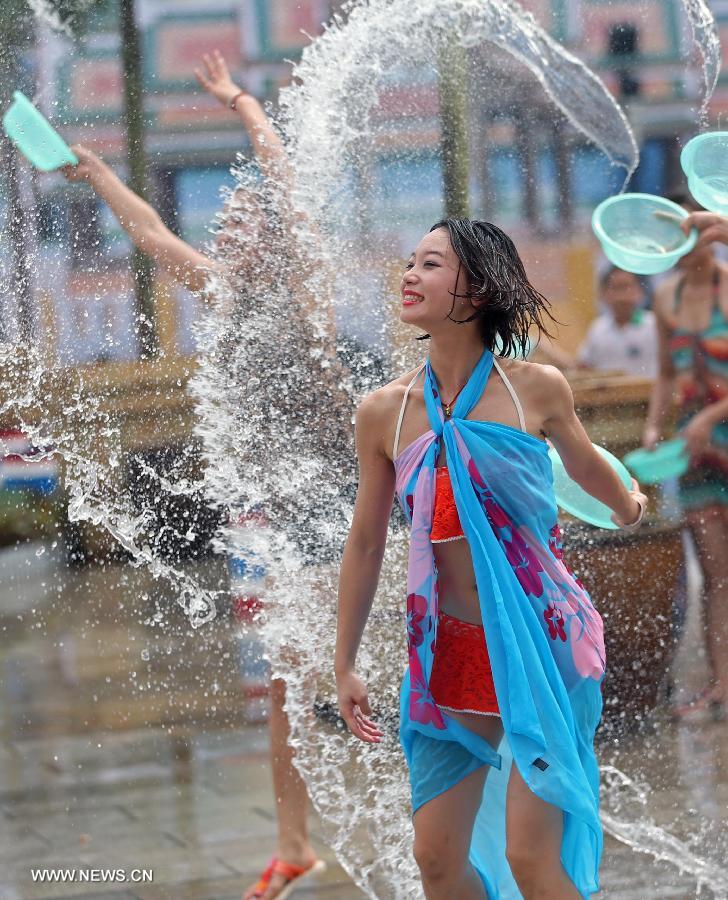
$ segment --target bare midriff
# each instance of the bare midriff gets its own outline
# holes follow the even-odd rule
[[[439,597],[439,609],[445,613],[466,622],[482,624],[475,574],[468,542],[464,537],[459,539],[433,545],[434,558],[438,571]]]
[[[442,612],[466,622],[482,624],[482,620],[472,557],[467,539],[463,537],[458,539],[432,544],[434,557],[438,572],[438,607]],[[443,448],[437,464],[441,466],[446,465],[446,456]]]

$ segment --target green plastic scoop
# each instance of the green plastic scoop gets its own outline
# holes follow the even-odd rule
[[[3,125],[5,132],[19,150],[35,168],[45,172],[52,171],[66,165],[76,165],[78,160],[64,140],[22,92],[15,90],[13,102],[3,117]]]
[[[685,440],[680,437],[660,443],[653,451],[642,448],[633,451],[625,456],[623,462],[634,474],[639,481],[648,484],[658,484],[680,476],[688,470],[689,464],[689,457]]]
[[[600,528],[615,530],[619,527],[611,520],[612,510],[604,504],[589,494],[569,477],[555,447],[550,447],[549,454],[553,469],[554,489],[556,502],[560,508],[583,521]],[[623,484],[628,490],[632,490],[632,477],[623,464],[607,450],[597,445],[593,445],[595,450],[609,463],[618,475]]]

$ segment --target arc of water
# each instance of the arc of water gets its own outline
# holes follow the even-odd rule
[[[509,52],[535,75],[550,99],[585,137],[604,151],[612,163],[625,169],[625,183],[638,163],[638,148],[627,118],[600,78],[540,27],[514,0],[420,0],[415,6],[406,0],[375,0],[352,9],[348,21],[336,20],[317,41],[307,47],[295,72],[302,83],[281,92],[281,109],[291,140],[292,163],[297,175],[300,194],[310,212],[313,205],[322,215],[342,178],[349,146],[369,129],[369,114],[376,104],[383,77],[405,60],[430,64],[437,44],[455,38],[468,48],[488,41]]]
[[[683,0],[683,6],[692,30],[693,41],[702,58],[703,64],[703,98],[699,116],[701,128],[707,127],[708,106],[719,78],[722,55],[720,41],[714,16],[705,0]]]
[[[601,811],[601,821],[607,833],[636,852],[650,856],[656,862],[667,862],[676,867],[680,874],[690,876],[696,880],[698,895],[702,886],[708,887],[716,898],[728,898],[728,875],[725,868],[699,855],[687,843],[654,822],[646,812],[647,791],[614,766],[602,765],[601,772],[605,785],[615,789],[613,793],[619,797],[621,792],[626,792],[642,811],[639,817],[623,815],[620,803],[613,804],[613,809],[603,807]],[[605,790],[605,800],[612,792]]]

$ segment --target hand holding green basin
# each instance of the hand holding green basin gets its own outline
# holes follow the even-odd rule
[[[594,526],[606,529],[616,530],[618,526],[611,520],[612,510],[588,493],[569,477],[558,453],[552,446],[549,450],[553,471],[555,497],[558,506],[568,513]],[[594,449],[608,462],[617,473],[621,481],[628,490],[632,490],[632,477],[620,460],[608,451],[597,445],[593,445]]]
[[[689,457],[686,451],[686,442],[681,437],[658,444],[653,451],[642,448],[633,451],[625,456],[623,462],[641,483],[648,484],[658,484],[680,476],[687,471],[689,464]]]

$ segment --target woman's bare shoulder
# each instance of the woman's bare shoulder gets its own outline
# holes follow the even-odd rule
[[[361,446],[376,447],[379,452],[391,461],[392,457],[390,449],[394,438],[395,426],[407,387],[418,370],[413,370],[377,389],[365,396],[358,406],[356,417],[357,439]]]
[[[507,366],[500,362],[525,408],[544,410],[570,403],[572,394],[568,381],[562,371],[553,365],[520,360],[506,360]]]
[[[520,385],[527,389],[548,389],[556,383],[566,380],[562,372],[555,366],[550,364],[533,362],[519,359],[499,359],[499,363],[504,370],[507,376],[513,383],[516,390]]]
[[[386,414],[395,405],[398,409],[408,385],[419,371],[421,367],[417,368],[405,373],[365,396],[359,405],[359,409],[366,408],[367,411],[372,410],[380,411]]]

